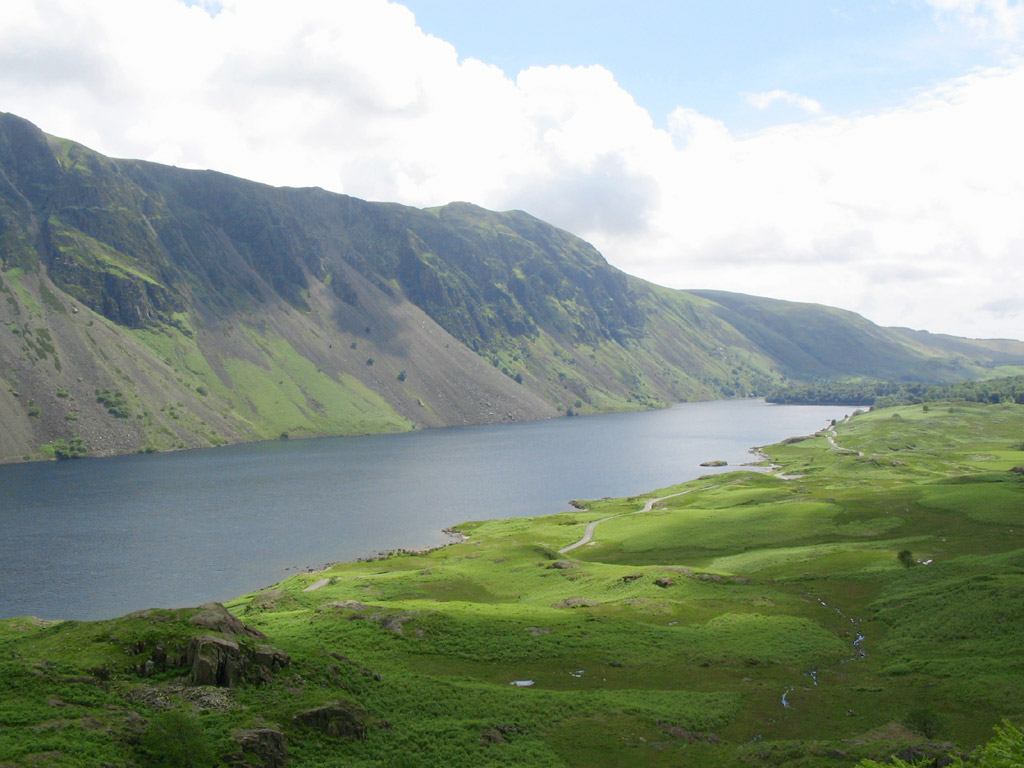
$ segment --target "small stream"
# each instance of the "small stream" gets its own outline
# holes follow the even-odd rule
[[[846,615],[840,608],[830,605],[821,598],[817,598],[817,602],[824,608],[832,610],[845,620],[849,621],[854,628],[855,638],[851,644],[853,653],[849,656],[840,660],[838,666],[867,657],[867,652],[863,649],[862,644],[867,637],[859,630],[860,623],[858,619]],[[794,685],[789,687],[782,693],[780,701],[783,709],[795,709],[789,701],[789,695],[798,688],[808,688],[804,686]],[[819,686],[818,673],[818,668],[813,668],[803,674],[810,677],[814,687]]]

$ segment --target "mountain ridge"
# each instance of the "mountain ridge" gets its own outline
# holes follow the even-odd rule
[[[593,246],[522,211],[492,212],[466,202],[425,209],[365,201],[315,188],[276,188],[213,171],[184,170],[144,161],[110,159],[72,141],[49,136],[21,117],[0,113],[0,383],[0,462],[57,455],[76,437],[90,455],[172,449],[278,437],[389,431],[659,406],[682,400],[762,394],[781,380],[865,375],[942,381],[988,374],[996,367],[1024,365],[1024,343],[982,342],[880,328],[852,312],[714,291],[676,291],[642,281],[611,266]]]

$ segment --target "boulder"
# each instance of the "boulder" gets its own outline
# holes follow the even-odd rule
[[[253,654],[253,662],[258,666],[265,667],[273,671],[278,671],[290,665],[290,656],[284,651],[273,646],[265,644],[256,645]]]
[[[599,605],[599,603],[582,597],[570,597],[552,604],[552,608],[566,608],[593,607]]]
[[[234,737],[241,751],[230,759],[233,765],[255,768],[283,768],[287,761],[287,751],[284,737],[281,732],[266,728],[258,728],[236,732]]]
[[[245,669],[248,665],[246,656],[235,641],[221,636],[200,635],[192,638],[189,643],[187,653],[188,664],[190,668],[190,681],[196,685],[207,685],[232,688],[242,682]]]
[[[190,669],[190,682],[195,685],[207,685],[232,688],[243,682],[271,682],[274,674],[290,664],[290,657],[286,652],[269,645],[258,645],[240,644],[231,638],[215,635],[199,635],[191,638],[187,651],[187,664]]]
[[[256,646],[252,654],[253,668],[260,682],[270,683],[274,674],[290,665],[290,657],[285,651],[269,645],[263,644]]]
[[[201,605],[199,611],[190,618],[191,623],[204,629],[232,636],[242,635],[264,640],[265,635],[257,629],[244,625],[242,621],[230,613],[222,604],[214,602]]]
[[[565,570],[577,568],[579,567],[577,563],[569,561],[554,561],[547,565],[547,569],[552,569]]]
[[[356,705],[347,701],[341,700],[298,713],[293,718],[294,723],[325,734],[329,736],[358,740],[365,739],[368,731],[367,713]]]

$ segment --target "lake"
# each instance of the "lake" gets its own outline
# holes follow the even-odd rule
[[[724,470],[752,460],[747,449],[818,430],[851,410],[844,406],[774,406],[754,399],[681,404],[668,409],[511,424],[424,430],[405,434],[277,441],[170,453],[0,466],[0,617],[28,615],[79,620],[109,618],[147,607],[175,607],[229,599],[279,581],[297,570],[370,555],[386,549],[432,547],[449,541],[441,529],[467,520],[548,514],[569,510],[569,500],[634,495]],[[707,460],[726,460],[732,467],[710,469],[698,465]]]

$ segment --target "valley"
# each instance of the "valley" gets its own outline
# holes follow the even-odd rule
[[[95,766],[140,761],[173,724],[214,758],[235,753],[237,765],[269,765],[272,749],[285,749],[290,765],[538,765],[851,766],[897,754],[907,761],[962,755],[990,738],[1001,721],[1024,718],[1019,699],[1024,488],[1024,406],[947,401],[860,413],[828,430],[763,448],[772,471],[734,471],[627,498],[590,501],[559,515],[466,523],[457,527],[466,540],[433,551],[407,552],[298,575],[227,603],[233,619],[216,608],[142,611],[110,622],[51,622],[23,618],[0,621],[1,702],[0,759],[11,765]],[[597,520],[590,542],[568,551]]]

